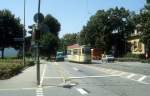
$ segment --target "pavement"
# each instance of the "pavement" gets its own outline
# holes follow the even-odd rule
[[[150,67],[150,65],[148,64],[142,64],[135,62],[125,62],[127,63],[118,62],[105,64],[95,60],[93,64],[82,64],[67,62],[49,62],[41,60],[41,81],[39,86],[36,85],[36,66],[31,67],[25,70],[20,74],[10,79],[6,80],[0,80],[0,96],[84,96],[82,95],[89,96],[149,96],[150,84],[150,76],[148,68]],[[140,70],[136,70],[136,68],[138,69]]]

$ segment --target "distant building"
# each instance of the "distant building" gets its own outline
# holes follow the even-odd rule
[[[5,48],[4,53],[4,57],[16,57],[18,53],[18,51],[13,48]],[[1,50],[0,52],[0,58],[1,56]]]
[[[132,33],[130,37],[128,39],[128,43],[129,43],[131,47],[130,46],[132,54],[145,54],[145,45],[141,42],[140,41],[140,37],[142,32],[140,31],[141,25],[139,24],[137,24],[136,29],[135,28],[134,33]]]

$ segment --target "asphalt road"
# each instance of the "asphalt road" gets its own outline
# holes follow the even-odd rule
[[[85,95],[90,96],[150,96],[150,78],[148,72],[145,72],[148,74],[142,74],[142,72],[137,71],[133,71],[135,66],[135,69],[137,65],[127,64],[130,68],[130,65],[133,69],[124,70],[124,68],[120,69],[119,68],[123,63],[119,65],[118,63],[110,65],[111,64],[103,64],[99,63],[89,64],[81,64],[66,62],[50,62],[42,61],[41,68],[41,82],[40,86],[36,86],[36,68],[35,66],[27,69],[22,73],[8,80],[0,80],[0,96],[81,96]],[[149,67],[148,63],[147,65],[138,65],[140,70],[140,66],[142,66],[141,69],[142,71],[144,68],[144,66]],[[113,65],[118,67],[112,68]]]

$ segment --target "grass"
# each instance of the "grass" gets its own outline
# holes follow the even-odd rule
[[[18,75],[16,74],[21,73],[24,68],[27,67],[34,65],[34,62],[32,61],[27,61],[25,66],[24,67],[23,63],[21,59],[0,59],[0,78],[1,80],[6,79],[8,79],[14,76],[14,75]]]

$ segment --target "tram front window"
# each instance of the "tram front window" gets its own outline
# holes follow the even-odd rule
[[[91,52],[90,48],[83,48],[82,50],[83,54],[90,55],[91,53]]]

